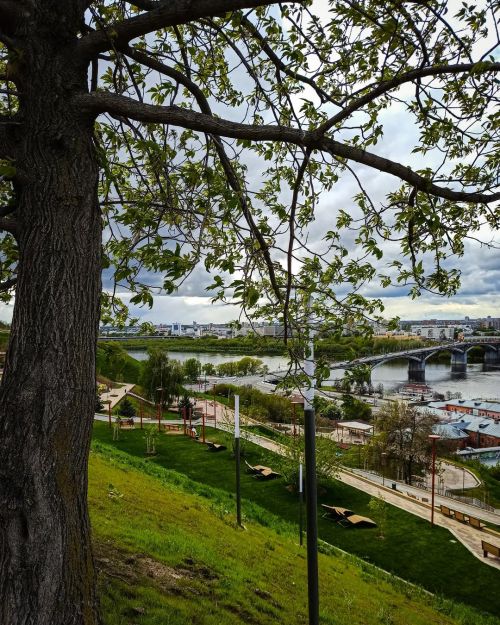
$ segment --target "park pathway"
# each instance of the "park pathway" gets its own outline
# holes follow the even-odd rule
[[[135,384],[124,383],[120,386],[112,389],[108,392],[101,393],[100,397],[103,404],[105,404],[106,410],[109,404],[112,410],[124,396],[130,391],[131,391]]]

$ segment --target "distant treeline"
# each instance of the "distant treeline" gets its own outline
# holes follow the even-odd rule
[[[209,336],[195,339],[182,337],[158,338],[153,337],[149,339],[128,339],[121,344],[126,345],[126,349],[147,349],[151,347],[166,349],[170,351],[189,352],[200,352],[227,353],[259,355],[280,355],[285,353],[285,347],[283,341],[268,337],[251,336],[223,339]]]
[[[277,338],[254,336],[248,336],[226,339],[220,339],[213,337],[207,337],[192,339],[183,337],[140,339],[128,339],[119,345],[124,345],[128,349],[135,349],[162,348],[170,351],[211,353],[229,353],[255,355],[277,355],[286,356],[287,352],[286,346],[282,340]],[[392,338],[378,337],[347,336],[345,337],[333,337],[317,339],[315,347],[318,357],[323,357],[333,360],[347,360],[387,352],[418,348],[429,345],[429,341],[421,340],[402,340],[397,337]],[[99,341],[99,346],[105,343]]]

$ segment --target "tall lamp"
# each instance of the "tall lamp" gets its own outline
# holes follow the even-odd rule
[[[436,448],[436,441],[440,439],[439,435],[432,434],[428,437],[432,444],[432,472],[431,495],[431,529],[434,525],[434,508],[435,486],[435,470]]]
[[[383,488],[385,485],[385,464],[387,453],[385,452],[381,452],[381,456],[382,472],[382,482]]]

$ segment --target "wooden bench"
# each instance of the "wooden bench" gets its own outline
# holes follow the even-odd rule
[[[485,541],[481,541],[481,546],[483,551],[483,555],[485,558],[488,557],[488,553],[500,558],[500,547],[497,546],[492,544]]]
[[[218,444],[213,442],[209,442],[207,441],[206,443],[209,451],[213,451],[215,452],[222,451],[227,449],[227,447],[221,444]]]
[[[169,431],[177,430],[177,431],[181,429],[181,425],[177,424],[171,424],[165,423],[161,425],[163,426],[164,430]]]
[[[281,474],[275,472],[270,468],[266,468],[259,472],[253,475],[254,478],[260,480],[270,480],[275,479],[281,477]]]
[[[454,517],[455,512],[448,507],[444,505],[441,504],[440,506],[440,510],[443,515],[447,517],[452,518]]]
[[[129,418],[131,419],[120,419],[116,422],[120,429],[133,429],[135,428],[135,424],[133,418]]]
[[[460,511],[455,511],[454,514],[455,521],[456,520],[463,523],[467,523],[468,519],[468,517],[461,512]]]
[[[418,500],[418,497],[415,495],[407,491],[407,496],[413,499]]]
[[[321,504],[321,507],[326,511],[323,515],[323,517],[328,518],[335,520],[353,515],[354,511],[343,507],[327,505],[328,504]]]
[[[469,518],[468,520],[470,525],[475,528],[481,530],[485,527],[486,527],[485,524],[481,523],[481,522],[478,518],[469,516]]]

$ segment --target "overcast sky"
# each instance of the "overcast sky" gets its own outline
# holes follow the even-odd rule
[[[500,251],[471,243],[466,246],[466,254],[455,262],[462,272],[462,286],[458,294],[451,299],[425,294],[415,301],[408,298],[408,287],[381,289],[378,280],[367,286],[364,292],[367,296],[381,298],[385,306],[384,315],[388,318],[396,315],[404,319],[444,319],[469,317],[500,316]],[[193,321],[222,323],[238,318],[241,311],[235,306],[211,303],[211,295],[205,289],[213,280],[201,266],[195,270],[174,296],[156,296],[154,307],[150,309],[131,307],[132,315],[155,323],[180,321],[185,323]],[[429,157],[411,153],[417,139],[417,132],[408,122],[407,115],[402,105],[384,112],[384,136],[382,141],[373,148],[373,152],[417,169],[429,166]],[[311,248],[320,249],[326,231],[333,229],[337,210],[353,207],[353,197],[359,190],[353,178],[347,175],[328,193],[323,193],[316,211],[316,220],[309,230],[308,243]],[[398,182],[390,176],[362,167],[357,167],[356,171],[373,200],[382,201],[388,191],[393,190],[398,186]],[[377,270],[387,273],[387,264],[398,257],[399,252],[396,243],[384,244],[384,256]],[[13,305],[0,304],[0,320],[11,321]],[[484,240],[500,239],[499,233],[483,232]],[[325,9],[325,0],[316,0],[315,9]],[[353,238],[347,238],[347,245],[353,249]],[[122,297],[126,303],[130,297],[124,292]],[[109,281],[104,275],[104,285],[109,287]],[[452,1],[449,6],[459,6],[459,2]],[[265,169],[269,163],[262,163],[261,167]],[[253,163],[258,170],[259,163]]]

